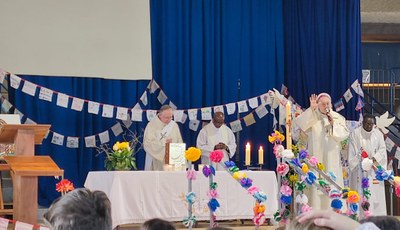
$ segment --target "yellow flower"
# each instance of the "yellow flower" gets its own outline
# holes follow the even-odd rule
[[[289,177],[289,181],[293,183],[297,182],[298,180],[298,175],[296,174],[291,174]]]
[[[308,167],[304,162],[302,165],[302,170],[304,173],[308,173],[309,169]]]
[[[233,176],[234,179],[238,180],[239,179],[246,178],[247,177],[246,173],[239,171],[238,172],[234,172],[232,176]]]
[[[319,170],[324,171],[325,169],[325,167],[323,163],[319,163],[318,162],[317,167]]]
[[[264,212],[266,208],[265,209],[265,205],[261,204],[260,206],[260,204],[256,204],[253,209],[253,210],[255,214],[262,213]]]
[[[201,154],[201,150],[197,148],[193,147],[191,147],[185,151],[185,158],[189,161],[194,162],[198,160],[200,158]]]
[[[352,190],[348,192],[348,202],[353,203],[354,203],[358,202],[360,197],[359,198],[359,194],[355,191]]]
[[[119,142],[116,142],[113,146],[113,150],[116,151],[119,149]]]

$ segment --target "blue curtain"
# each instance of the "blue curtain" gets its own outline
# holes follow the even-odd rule
[[[330,94],[333,102],[337,101],[357,78],[361,81],[361,63],[360,14],[360,0],[328,0],[324,1],[314,0],[305,0],[299,1],[285,0],[283,5],[285,44],[285,85],[287,85],[291,94],[299,104],[306,108],[309,106],[309,96],[313,93],[317,93],[326,92]],[[353,99],[346,105],[346,109],[342,113],[349,119],[356,119],[354,108],[358,99]]]

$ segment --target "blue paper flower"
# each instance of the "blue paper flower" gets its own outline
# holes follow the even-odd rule
[[[330,171],[329,170],[328,175],[332,180],[336,182],[337,178],[337,177],[334,172]]]
[[[193,204],[194,203],[196,198],[196,194],[193,192],[189,192],[186,196],[186,200],[189,204]]]
[[[227,168],[230,168],[236,166],[234,162],[232,161],[225,161],[224,163]]]
[[[331,202],[331,207],[334,209],[340,210],[341,209],[343,205],[341,200],[339,199],[333,199]]]
[[[362,179],[362,184],[361,185],[362,189],[365,189],[369,187],[369,178],[365,177],[363,178]]]
[[[282,203],[287,204],[291,204],[292,202],[292,197],[290,196],[281,195],[280,199]]]
[[[291,160],[292,163],[297,166],[301,168],[302,166],[302,165],[299,159],[297,158],[295,158]]]
[[[252,186],[252,179],[248,178],[242,178],[240,181],[242,187],[246,188],[246,189]]]
[[[211,172],[215,177],[215,169],[211,164],[210,167]]]
[[[211,173],[211,169],[206,165],[204,166],[202,171],[205,177],[209,177],[209,176]]]
[[[255,193],[254,194],[253,196],[259,203],[264,202],[267,200],[267,197],[265,193],[260,191]]]
[[[306,178],[305,179],[306,183],[309,183],[307,184],[312,185],[316,179],[316,178],[315,174],[311,171],[310,170],[307,174]]]
[[[298,155],[301,160],[306,158],[308,156],[308,152],[305,150],[300,150],[299,155]]]
[[[220,205],[218,201],[214,198],[212,200],[211,198],[208,204],[209,208],[213,211],[211,212],[215,212],[218,207],[220,207]]]
[[[350,203],[349,207],[350,205],[350,209],[353,213],[357,212],[358,208],[358,204],[356,203]]]

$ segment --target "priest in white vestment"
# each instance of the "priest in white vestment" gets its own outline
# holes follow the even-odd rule
[[[307,149],[309,153],[317,158],[319,162],[324,164],[326,172],[333,172],[336,176],[336,183],[343,188],[343,176],[340,151],[341,149],[341,142],[349,137],[349,132],[346,126],[345,118],[338,113],[332,111],[331,97],[326,93],[322,93],[317,96],[314,93],[310,98],[310,107],[294,119],[295,124],[307,135]],[[317,190],[316,186],[313,186],[305,190],[305,192],[309,199],[310,206],[314,209],[330,209],[331,199],[322,192]],[[314,174],[318,177],[318,173]]]
[[[362,126],[358,127],[350,134],[348,159],[350,174],[349,176],[350,188],[357,191],[362,195],[361,184],[362,174],[360,164],[361,160],[361,154],[362,150],[367,152],[368,156],[375,164],[378,163],[385,171],[387,168],[387,156],[386,147],[383,134],[375,125],[375,117],[370,114],[364,114]],[[385,188],[383,181],[374,180],[375,174],[372,168],[367,172],[369,179],[369,188],[371,192],[371,196],[369,199],[370,207],[369,209],[373,215],[387,215],[386,207]]]
[[[160,109],[156,117],[150,121],[147,125],[145,129],[143,141],[143,146],[146,153],[145,166],[145,170],[158,171],[163,171],[164,169],[165,147],[166,143],[181,143],[183,142],[179,128],[175,121],[172,120],[173,114],[172,108],[168,105],[163,105]]]
[[[223,112],[216,112],[213,117],[212,122],[211,122],[202,128],[197,138],[197,148],[201,149],[202,153],[201,160],[202,164],[210,164],[209,156],[211,151],[217,150],[221,150],[224,152],[224,156],[221,161],[222,165],[225,161],[227,161],[234,156],[236,149],[236,144],[235,137],[231,129],[224,124],[224,120],[225,118]],[[223,166],[217,164],[216,169],[219,170],[223,170]]]

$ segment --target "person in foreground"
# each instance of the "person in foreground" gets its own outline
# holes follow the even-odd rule
[[[163,105],[160,109],[156,117],[148,123],[145,129],[143,140],[143,146],[146,153],[145,166],[145,170],[158,171],[164,171],[165,145],[167,143],[181,143],[183,142],[179,128],[175,121],[172,120],[173,114],[172,108],[168,105]]]
[[[224,152],[224,156],[221,162],[227,161],[234,156],[236,149],[236,144],[235,137],[231,129],[224,124],[225,115],[221,112],[216,112],[213,116],[212,122],[211,122],[202,128],[197,138],[197,148],[201,149],[202,153],[201,160],[202,164],[210,164],[210,158],[209,160],[210,153],[214,150],[220,150]],[[219,170],[224,169],[217,164],[216,169]]]
[[[312,221],[313,224],[318,227],[325,227],[325,229],[342,230],[380,230],[374,223],[370,222],[366,222],[362,224],[344,215],[335,212],[330,210],[313,210],[311,211],[300,215],[295,219],[294,223],[299,223],[299,225]],[[294,229],[319,229],[317,228],[289,228],[290,224],[285,228],[289,230]]]
[[[360,192],[361,191],[362,177],[363,177],[360,166],[361,162],[361,152],[366,151],[369,157],[373,162],[375,164],[380,164],[386,171],[387,165],[387,158],[386,147],[383,134],[375,125],[375,117],[370,114],[364,114],[363,119],[362,126],[355,129],[350,135],[349,143],[348,160],[350,172],[349,184],[350,188]],[[369,181],[371,194],[370,201],[371,206],[370,209],[373,215],[387,215],[386,208],[385,187],[383,181],[374,181],[375,176],[374,169],[367,170]]]
[[[317,96],[314,93],[310,98],[310,107],[294,119],[294,123],[307,135],[307,149],[311,155],[316,157],[326,168],[326,172],[333,172],[336,177],[336,183],[343,188],[343,177],[341,161],[341,141],[345,140],[350,135],[346,125],[344,117],[332,110],[331,97],[326,93],[322,93]],[[310,200],[310,205],[316,209],[330,209],[330,198],[313,186],[310,190],[306,192]]]
[[[110,201],[105,193],[101,191],[91,191],[85,188],[80,188],[72,191],[54,201],[44,215],[44,219],[48,227],[52,230],[63,230],[67,229],[82,230],[112,230],[111,205]]]
[[[400,222],[396,217],[390,216],[371,216],[373,217],[369,217],[360,221],[360,223],[372,222],[373,223],[379,228],[383,230],[399,230],[400,228]]]
[[[171,223],[165,220],[157,218],[155,218],[145,221],[141,227],[141,230],[174,230],[176,229],[174,225]]]

